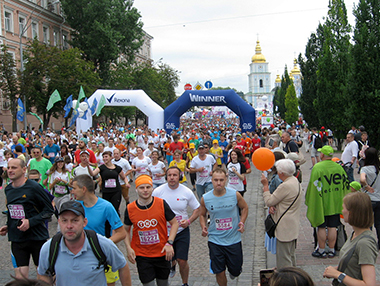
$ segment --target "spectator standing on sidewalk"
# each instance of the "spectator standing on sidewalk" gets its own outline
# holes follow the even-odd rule
[[[292,266],[296,267],[296,259],[295,255],[296,243],[299,233],[299,225],[301,205],[301,187],[297,179],[293,175],[295,171],[295,164],[289,159],[283,159],[276,162],[275,165],[279,179],[283,181],[271,195],[267,178],[262,173],[261,182],[263,185],[263,193],[265,204],[270,208],[270,212],[275,222],[278,222],[279,218],[283,215],[275,230],[275,237],[277,238],[276,249],[276,254],[277,268]]]
[[[305,199],[305,203],[308,207],[307,212],[307,217],[313,227],[318,227],[317,233],[318,247],[311,255],[319,258],[331,258],[335,256],[335,252],[334,248],[337,234],[336,228],[341,224],[340,219],[340,215],[342,211],[342,207],[343,197],[350,191],[348,178],[342,166],[332,161],[334,151],[331,146],[326,145],[317,151],[321,152],[321,162],[317,163],[313,168],[310,176],[310,180],[307,189]],[[326,226],[327,228],[327,233],[329,252],[326,248]]]
[[[349,132],[346,136],[346,141],[347,143],[345,148],[342,154],[341,159],[345,166],[345,170],[347,174],[349,182],[355,181],[354,180],[354,178],[353,171],[356,165],[356,161],[358,154],[358,145],[357,143],[354,139],[354,134],[350,133]]]

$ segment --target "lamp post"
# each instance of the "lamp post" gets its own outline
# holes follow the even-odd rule
[[[23,75],[24,69],[23,53],[22,38],[27,30],[31,26],[32,22],[28,23],[31,20],[34,13],[37,7],[39,7],[37,3],[36,2],[35,6],[30,14],[26,20],[26,22],[19,34],[19,42],[20,54],[21,68],[20,66],[21,75]],[[24,117],[24,127],[26,133],[27,127],[27,121],[26,96],[24,92],[23,99],[25,116]],[[48,7],[49,6],[56,4],[60,2],[61,1],[57,0],[51,3],[48,3]],[[37,17],[41,15],[44,10],[44,9],[41,5],[41,11],[35,16]],[[40,0],[40,5],[42,1],[43,0]]]

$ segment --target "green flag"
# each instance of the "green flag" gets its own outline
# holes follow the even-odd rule
[[[53,107],[56,102],[61,101],[61,97],[57,89],[56,89],[51,95],[49,99],[47,107],[46,108],[48,112],[52,107]]]
[[[43,122],[41,118],[35,113],[29,112],[30,114],[36,117],[39,121],[42,126],[43,124]]]
[[[100,116],[98,115],[100,114],[103,107],[105,106],[106,100],[104,95],[102,95],[101,99],[100,99],[96,113],[96,116]]]
[[[81,85],[80,87],[80,90],[76,106],[74,109],[77,109],[79,106],[80,102],[84,97],[85,99],[85,94],[83,89]]]

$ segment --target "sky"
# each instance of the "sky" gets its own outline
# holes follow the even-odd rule
[[[193,87],[198,82],[203,85],[207,81],[211,81],[214,87],[230,87],[243,92],[248,93],[248,82],[249,66],[252,57],[255,53],[256,41],[259,39],[263,54],[269,64],[269,70],[271,74],[272,88],[277,74],[282,75],[286,64],[289,71],[293,68],[293,61],[300,53],[304,54],[306,44],[311,33],[316,31],[318,25],[327,14],[329,0],[267,0],[263,1],[245,0],[228,1],[224,0],[135,0],[134,5],[141,13],[144,30],[154,38],[151,43],[152,59],[156,62],[161,61],[179,71],[180,83],[176,90],[177,95],[181,95],[184,91],[184,85],[189,82]],[[354,1],[346,0],[349,22],[354,26],[354,19],[352,12],[354,5]]]

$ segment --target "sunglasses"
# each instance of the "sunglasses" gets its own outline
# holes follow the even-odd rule
[[[38,178],[35,179],[29,179],[37,182],[38,182],[41,180]]]

